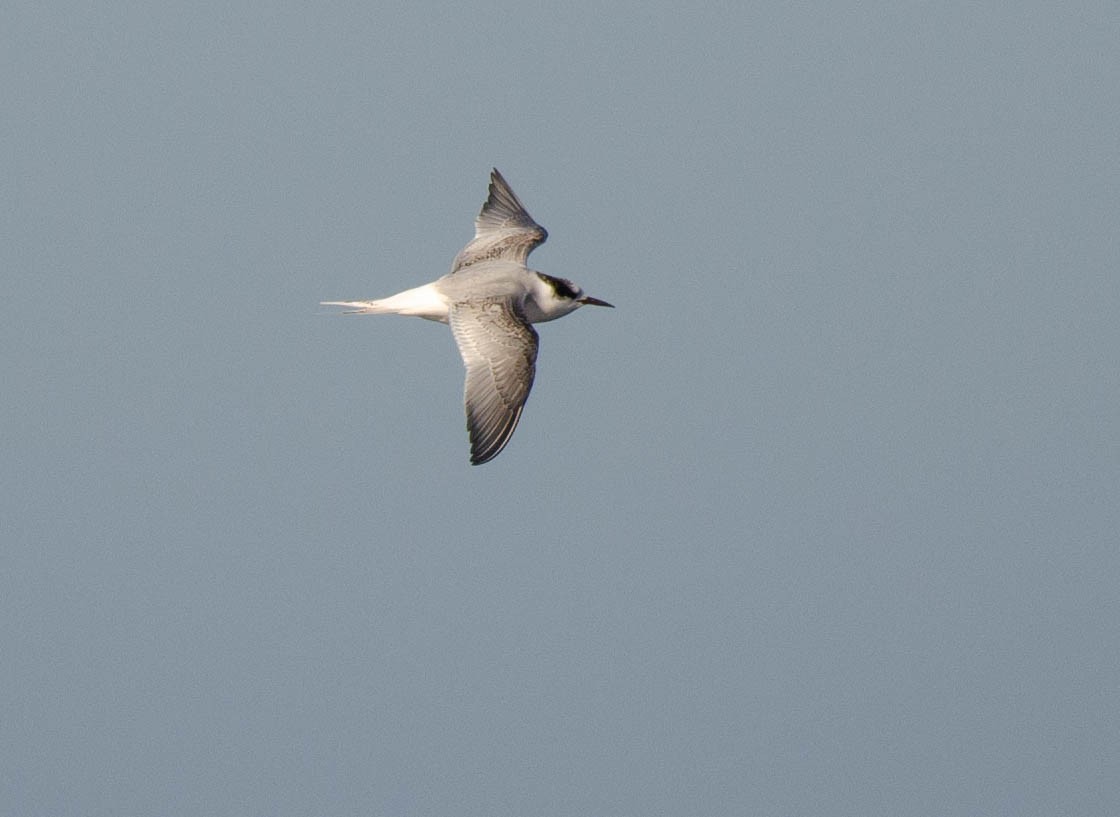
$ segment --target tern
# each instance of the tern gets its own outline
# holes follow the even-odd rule
[[[379,300],[320,302],[324,306],[347,307],[347,314],[401,314],[449,324],[466,369],[465,402],[472,466],[489,462],[503,450],[515,431],[534,380],[539,338],[531,324],[555,320],[587,305],[610,307],[614,305],[588,295],[574,282],[529,269],[525,264],[530,253],[547,239],[547,231],[536,223],[498,170],[492,169],[488,197],[475,221],[475,237],[456,255],[449,273],[435,281]]]

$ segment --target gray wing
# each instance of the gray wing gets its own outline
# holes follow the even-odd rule
[[[476,228],[475,238],[460,251],[452,265],[451,274],[481,261],[499,259],[515,261],[523,266],[530,252],[547,239],[547,231],[535,222],[497,169],[492,169],[489,196],[475,222]]]
[[[506,298],[454,303],[450,311],[449,324],[466,368],[465,404],[473,465],[485,463],[497,456],[509,441],[517,425],[534,380],[538,343],[538,334],[514,309],[511,301]]]

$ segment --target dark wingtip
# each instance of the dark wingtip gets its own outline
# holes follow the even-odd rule
[[[470,465],[475,466],[485,464],[493,460],[501,450],[500,447],[497,451],[493,451],[476,453],[472,451],[470,459]]]
[[[489,191],[492,197],[496,190],[502,190],[509,191],[512,195],[512,189],[504,177],[497,168],[492,168],[489,187]]]

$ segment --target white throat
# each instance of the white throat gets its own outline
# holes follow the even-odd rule
[[[538,323],[550,321],[564,316],[579,308],[581,304],[573,297],[568,297],[567,293],[559,294],[554,285],[537,273],[532,273],[532,283],[523,303],[523,311],[526,318],[530,323]]]

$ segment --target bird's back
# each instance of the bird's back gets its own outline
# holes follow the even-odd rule
[[[468,301],[477,299],[482,292],[488,299],[513,298],[520,300],[530,291],[535,275],[522,264],[515,261],[499,259],[476,263],[439,279],[438,286],[441,292],[453,301]]]

